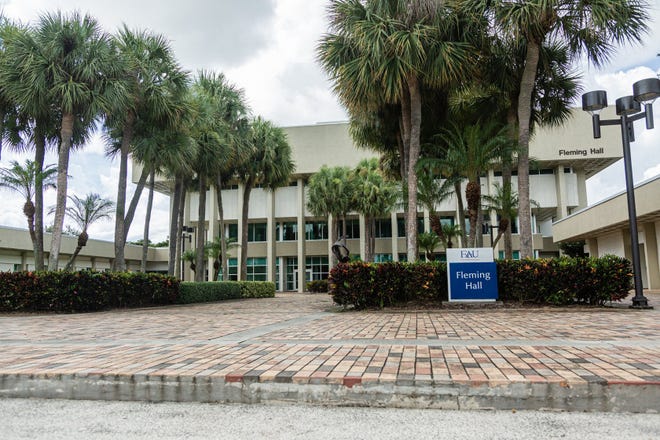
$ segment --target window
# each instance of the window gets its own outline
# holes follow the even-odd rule
[[[455,224],[455,218],[452,216],[442,216],[440,219],[441,225],[445,225],[452,226]]]
[[[519,260],[520,258],[520,252],[518,251],[513,251],[513,259],[515,260]],[[498,258],[500,259],[504,259],[504,251],[500,250],[498,254]]]
[[[346,219],[346,239],[360,239],[360,234],[359,219]],[[338,235],[341,236],[343,232],[342,220],[338,222],[339,227],[339,231]]]
[[[401,217],[397,217],[397,221],[398,237],[406,237],[405,218]],[[420,233],[424,232],[424,218],[422,217],[418,217],[417,220],[417,229],[418,233]]]
[[[228,259],[228,279],[233,281],[237,281],[238,279],[238,262],[237,258],[232,258]]]
[[[374,257],[374,262],[377,263],[389,262],[393,261],[392,254],[375,254]]]
[[[247,258],[247,281],[267,281],[267,261],[265,257],[260,257],[258,258]]]
[[[388,238],[392,237],[392,227],[390,219],[375,219],[375,229],[374,234],[375,238]]]
[[[326,221],[314,221],[312,222],[307,222],[305,225],[305,236],[306,240],[328,240],[328,227]]]
[[[228,238],[232,238],[238,241],[238,225],[236,224],[227,224],[226,227],[226,237]]]
[[[318,280],[327,279],[329,271],[328,258],[327,256],[307,256],[306,259],[306,269],[311,271],[311,280]]]
[[[265,223],[249,223],[248,226],[248,242],[265,242],[266,238],[267,224]]]
[[[283,223],[278,223],[276,227],[276,236],[279,241],[297,241],[297,222],[285,222]]]

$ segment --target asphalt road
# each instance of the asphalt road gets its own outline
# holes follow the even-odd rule
[[[638,439],[651,440],[660,438],[660,414],[650,414],[533,412],[531,411],[457,411],[291,406],[233,405],[182,403],[107,402],[23,399],[0,399],[0,440],[25,439],[71,440],[80,439],[119,439],[123,440],[144,439],[251,439],[313,439],[317,440],[366,439],[501,439],[578,439],[582,440],[625,439]]]

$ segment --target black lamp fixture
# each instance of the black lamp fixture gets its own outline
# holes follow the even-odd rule
[[[632,308],[649,308],[648,301],[643,295],[636,209],[630,150],[630,142],[635,142],[634,131],[634,122],[641,119],[645,119],[647,129],[654,129],[652,104],[660,95],[660,78],[649,78],[638,81],[633,84],[633,95],[622,97],[616,100],[615,108],[618,119],[600,120],[600,111],[607,107],[607,95],[605,91],[599,90],[586,93],[582,95],[582,109],[592,114],[593,136],[597,139],[601,137],[600,126],[609,125],[619,125],[621,129],[628,210],[633,262],[635,296],[632,301]],[[640,111],[643,103],[645,111]]]

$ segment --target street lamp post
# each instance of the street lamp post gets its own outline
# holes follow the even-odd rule
[[[616,113],[620,119],[614,119],[600,120],[600,111],[607,106],[607,95],[605,91],[601,90],[589,92],[582,95],[582,109],[592,114],[593,136],[597,139],[601,137],[600,127],[606,125],[620,125],[622,140],[629,222],[633,262],[635,296],[632,301],[632,308],[649,308],[648,301],[643,293],[636,210],[630,148],[630,143],[634,141],[634,122],[644,118],[646,122],[646,129],[654,129],[653,114],[653,101],[660,96],[660,78],[649,78],[633,83],[633,95],[622,97],[616,100]],[[644,104],[644,110],[642,113],[640,104]]]

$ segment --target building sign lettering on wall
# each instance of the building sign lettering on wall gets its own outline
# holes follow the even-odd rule
[[[604,146],[600,148],[582,149],[574,149],[570,150],[562,149],[558,150],[558,156],[580,156],[585,157],[588,155],[601,155],[605,153]]]

